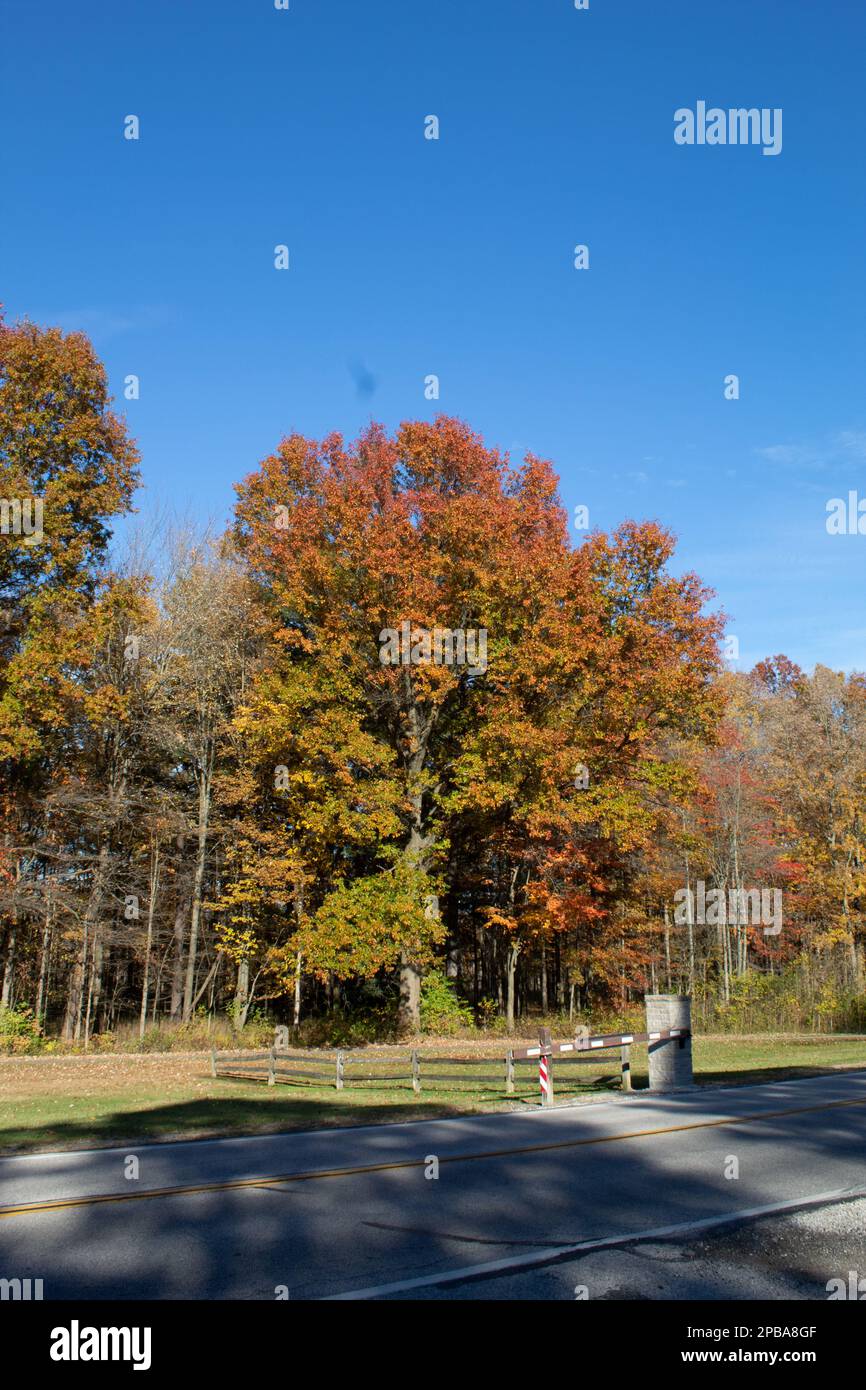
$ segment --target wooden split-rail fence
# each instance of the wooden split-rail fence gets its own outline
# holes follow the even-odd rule
[[[537,1046],[508,1050],[497,1068],[496,1059],[422,1054],[417,1048],[398,1056],[379,1056],[369,1051],[338,1051],[322,1056],[275,1047],[262,1052],[211,1052],[212,1076],[239,1077],[275,1084],[284,1083],[316,1084],[342,1090],[349,1086],[377,1087],[382,1084],[410,1082],[415,1095],[424,1088],[462,1090],[464,1086],[484,1084],[485,1089],[502,1088],[509,1096],[528,1086],[540,1088],[542,1104],[553,1104],[554,1066],[558,1085],[570,1090],[579,1084],[574,1067],[597,1066],[598,1053],[619,1050],[621,1089],[631,1091],[631,1046],[638,1043],[656,1044],[679,1040],[680,1046],[689,1035],[689,1029],[668,1029],[651,1032],[596,1035],[580,1034],[571,1041],[554,1043],[548,1030],[542,1030]]]
[[[374,1086],[396,1082],[411,1083],[414,1093],[420,1093],[423,1085],[446,1083],[448,1088],[467,1083],[491,1083],[500,1086],[507,1081],[507,1066],[494,1070],[495,1058],[456,1058],[439,1055],[423,1055],[416,1049],[398,1056],[378,1056],[374,1053],[338,1050],[334,1053],[318,1056],[272,1048],[265,1052],[212,1053],[211,1062],[213,1076],[245,1077],[272,1084],[298,1081],[309,1084],[332,1085],[338,1090],[354,1085]]]

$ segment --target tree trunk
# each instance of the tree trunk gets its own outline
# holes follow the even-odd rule
[[[108,833],[105,832],[85,914],[81,944],[71,973],[64,1033],[65,1039],[79,1041],[81,1030],[85,990],[90,998],[87,970],[91,937],[95,942],[100,910],[107,880],[109,853]]]
[[[84,975],[87,961],[88,943],[85,926],[85,932],[80,943],[70,972],[67,995],[67,1002],[63,1034],[64,1040],[69,1041],[80,1036],[81,1003]]]
[[[515,978],[520,948],[519,944],[509,941],[507,956],[507,967],[506,976],[507,982],[506,1005],[507,1030],[512,1031],[515,1023]]]
[[[12,915],[12,920],[6,946],[6,956],[2,987],[0,991],[0,1004],[8,1008],[12,1008],[14,987],[14,970],[16,955],[16,949],[18,918],[18,911],[17,902],[13,902]],[[22,867],[21,860],[17,858],[15,872],[16,887],[20,880],[22,875]]]
[[[405,860],[409,866],[427,873],[431,862],[435,839],[426,829],[424,823],[423,791],[417,786],[425,765],[427,745],[435,722],[435,715],[424,716],[414,697],[408,669],[404,674],[407,705],[405,712],[405,728],[409,753],[405,767],[411,812],[410,835],[404,853]],[[420,996],[421,974],[419,966],[404,949],[400,957],[400,984],[398,1024],[402,1032],[417,1033],[420,1027]],[[429,920],[439,919],[440,914],[438,896],[431,892],[425,902],[425,917]]]
[[[184,958],[185,925],[186,909],[184,899],[181,894],[176,905],[173,933],[174,952],[172,966],[171,1001],[171,1018],[175,1021],[180,1018],[183,1000]]]
[[[46,908],[42,937],[36,1007],[36,1017],[41,1028],[44,1022],[44,1015],[47,1003],[47,991],[48,969],[51,950],[53,909],[49,898]]]
[[[151,860],[150,888],[144,961],[139,1029],[140,1038],[144,1037],[146,1027],[153,933],[154,914],[159,881],[159,844],[155,843]]]
[[[302,954],[299,950],[296,954],[295,969],[294,994],[293,1015],[293,1025],[296,1030],[299,1028],[301,1012],[301,988],[302,968],[303,958]]]
[[[102,993],[102,976],[104,953],[102,938],[100,934],[96,931],[94,938],[87,994],[87,1003],[84,1027],[84,1038],[85,1050],[88,1046],[93,1026],[96,1018]]]
[[[446,977],[451,980],[458,980],[460,972],[459,918],[459,906],[455,882],[455,875],[453,870],[449,877],[449,889],[447,899],[447,917],[448,931],[446,948],[445,967]]]
[[[669,912],[667,904],[664,905],[664,936],[666,979],[667,990],[670,994],[672,988],[671,965],[670,932]]]
[[[6,945],[6,956],[2,987],[0,994],[0,1003],[3,1007],[11,1008],[13,995],[13,975],[15,959],[17,928],[16,920],[13,919]]]
[[[241,1031],[245,1026],[248,1014],[250,998],[249,983],[249,960],[245,958],[238,963],[236,988],[234,1003],[234,1023],[237,1031]]]
[[[182,1017],[184,1022],[188,1022],[192,1014],[199,929],[207,848],[212,765],[212,758],[201,771],[199,778],[199,815],[189,943],[187,958]]]
[[[687,854],[685,860],[687,897],[686,899],[687,911],[688,949],[689,966],[688,983],[688,994],[693,996],[695,977],[695,940],[689,858]]]
[[[851,981],[854,992],[858,994],[862,993],[863,975],[863,946],[852,937],[848,949],[849,964]]]
[[[295,969],[293,1011],[293,1026],[296,1031],[300,1026],[302,986],[302,973],[303,957],[302,952],[298,950],[295,956]],[[298,930],[303,926],[305,899],[305,881],[301,878],[296,885],[294,900],[294,912]]]
[[[416,964],[410,960],[406,953],[402,951],[400,961],[399,1024],[402,1031],[417,1032],[420,1026],[420,990],[421,974]]]

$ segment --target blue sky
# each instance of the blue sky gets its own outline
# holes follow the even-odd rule
[[[355,434],[365,423],[455,413],[515,457],[529,449],[555,462],[567,506],[588,505],[591,525],[609,529],[626,517],[658,519],[679,535],[676,568],[693,568],[716,590],[744,665],[781,650],[804,665],[866,668],[866,536],[828,536],[826,501],[866,487],[864,212],[866,8],[857,0],[730,0],[591,0],[587,11],[560,0],[293,0],[285,13],[266,0],[0,0],[4,216],[0,225],[0,297],[8,313],[89,332],[120,399],[126,374],[140,376],[142,398],[122,405],[143,452],[143,511],[161,502],[222,520],[232,507],[232,486],[289,432]],[[783,149],[773,158],[755,146],[675,145],[674,110],[707,106],[783,109]],[[590,246],[590,270],[573,269],[575,244]],[[290,270],[274,270],[274,245],[290,246]],[[122,138],[127,114],[141,118],[140,141]],[[425,376],[440,376],[440,401],[424,399]],[[739,375],[740,399],[725,400],[724,378]],[[424,139],[424,118],[439,117],[440,140]]]

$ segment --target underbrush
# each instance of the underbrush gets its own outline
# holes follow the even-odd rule
[[[815,977],[802,959],[780,975],[753,973],[731,979],[728,1002],[700,985],[694,992],[691,1023],[696,1034],[749,1035],[822,1035],[866,1033],[866,994],[842,988],[834,981]],[[45,1035],[39,1021],[27,1006],[0,1007],[0,1055],[140,1054],[266,1048],[273,1045],[275,1025],[288,1022],[284,1012],[253,1011],[242,1030],[236,1030],[230,1018],[200,1012],[186,1024],[161,1021],[148,1027],[142,1035],[134,1022],[74,1043]],[[418,1042],[424,1037],[460,1040],[476,1045],[513,1038],[536,1038],[541,1028],[548,1028],[556,1041],[571,1038],[582,1025],[593,1033],[642,1032],[646,1026],[643,1003],[597,1010],[591,1015],[557,1010],[520,1016],[510,1030],[496,1000],[484,998],[473,1009],[443,970],[432,970],[422,980]],[[358,1048],[378,1044],[408,1043],[410,1039],[399,1027],[397,990],[383,990],[372,982],[339,993],[329,1012],[305,1016],[296,1030],[289,1025],[290,1046],[302,1048]]]
[[[256,1015],[239,1034],[228,1019],[199,1014],[186,1023],[163,1022],[147,1027],[142,1037],[139,1027],[131,1024],[118,1029],[92,1035],[85,1046],[84,1039],[73,1042],[43,1035],[36,1020],[27,1008],[11,1010],[0,1008],[0,1055],[49,1055],[165,1053],[208,1050],[212,1047],[225,1050],[235,1047],[263,1048],[273,1044],[273,1023],[263,1015]]]
[[[698,987],[693,1001],[692,1020],[695,1031],[711,1033],[804,1033],[825,1034],[866,1032],[866,994],[843,986],[831,979],[815,979],[808,970],[808,960],[801,960],[779,975],[751,973],[731,979],[728,1000]]]

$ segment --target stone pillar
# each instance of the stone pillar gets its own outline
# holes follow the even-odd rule
[[[648,1043],[649,1089],[656,1091],[668,1091],[689,1088],[693,1083],[691,1035],[683,1041],[676,1039],[664,1039]],[[676,1028],[691,1029],[691,997],[686,995],[658,994],[645,996],[647,1032]]]

